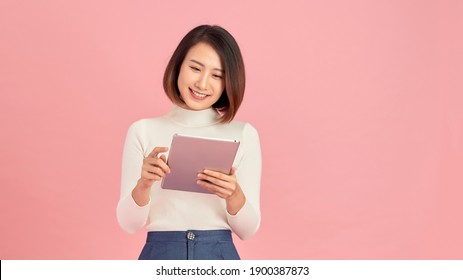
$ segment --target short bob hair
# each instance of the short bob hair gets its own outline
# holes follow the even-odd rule
[[[220,123],[226,123],[232,121],[238,110],[243,100],[245,87],[245,73],[244,64],[238,44],[230,33],[220,26],[214,25],[200,25],[188,32],[178,45],[169,62],[164,73],[163,86],[166,94],[174,104],[180,104],[184,103],[181,98],[177,83],[181,66],[185,57],[191,47],[201,42],[208,44],[215,50],[220,57],[224,72],[224,80],[225,84],[224,91],[219,99],[212,107],[221,112]]]

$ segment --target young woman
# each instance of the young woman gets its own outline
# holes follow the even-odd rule
[[[202,25],[191,30],[181,41],[172,56],[166,68],[163,83],[165,92],[173,104],[172,110],[162,117],[138,120],[129,127],[123,151],[121,194],[117,209],[118,223],[126,231],[132,234],[144,226],[148,232],[147,241],[138,259],[239,259],[231,234],[232,230],[240,239],[246,239],[255,234],[260,224],[260,198],[261,152],[258,134],[255,128],[247,123],[232,121],[242,101],[245,88],[245,71],[240,49],[231,34],[219,26]],[[233,166],[229,174],[206,170],[198,173],[197,184],[207,189],[214,194],[209,194],[161,189],[160,182],[170,171],[166,158],[172,138],[175,133],[187,135],[239,140],[240,144]]]

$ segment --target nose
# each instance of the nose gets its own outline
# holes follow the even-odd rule
[[[208,78],[206,74],[203,74],[199,76],[197,81],[196,81],[195,85],[198,89],[203,90],[207,89],[207,86]]]

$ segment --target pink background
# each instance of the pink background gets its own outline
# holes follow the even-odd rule
[[[128,126],[137,119],[162,115],[170,109],[170,103],[163,93],[161,82],[163,71],[173,50],[185,33],[198,24],[220,24],[234,35],[242,48],[248,79],[245,101],[236,119],[251,122],[259,130],[263,152],[262,223],[259,233],[248,241],[236,241],[244,259],[463,259],[463,109],[463,1],[453,1],[228,1],[226,5],[216,1],[4,1],[0,1],[0,166],[0,259],[136,259],[144,243],[145,231],[129,236],[117,224],[115,210],[119,196],[122,147]]]

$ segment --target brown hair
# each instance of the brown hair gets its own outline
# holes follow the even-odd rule
[[[201,42],[209,44],[218,54],[220,58],[225,72],[224,75],[225,89],[218,101],[211,106],[221,112],[220,122],[225,123],[230,122],[236,114],[243,100],[245,87],[245,71],[242,56],[238,44],[230,33],[220,26],[214,25],[202,25],[193,29],[185,35],[174,52],[166,68],[164,75],[163,84],[165,92],[171,101],[176,104],[182,104],[183,102],[180,98],[180,93],[177,84],[180,68],[186,55],[191,47]]]

